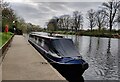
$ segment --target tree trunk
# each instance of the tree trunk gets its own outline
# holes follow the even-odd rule
[[[77,28],[75,28],[76,33],[77,32]]]
[[[91,27],[91,32],[92,30],[92,25]]]
[[[112,30],[112,23],[110,23],[110,33]]]
[[[101,27],[101,25],[97,26],[100,28],[98,29],[100,33]]]

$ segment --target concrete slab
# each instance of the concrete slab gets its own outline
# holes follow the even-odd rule
[[[7,52],[2,65],[2,80],[65,80],[65,78],[60,75],[56,70],[56,69],[53,68],[40,54],[26,41],[24,37],[19,35],[15,35],[12,42],[11,46]]]

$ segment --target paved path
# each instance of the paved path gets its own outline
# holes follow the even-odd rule
[[[66,80],[49,64],[48,64],[46,60],[31,46],[23,36],[15,35],[13,39],[12,44],[8,51],[7,50],[6,56],[3,62],[2,69],[2,79],[5,80]],[[42,63],[42,62],[46,62],[47,63]]]

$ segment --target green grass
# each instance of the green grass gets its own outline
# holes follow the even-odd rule
[[[8,32],[9,33],[0,32],[0,48],[6,43],[13,34],[14,33]]]

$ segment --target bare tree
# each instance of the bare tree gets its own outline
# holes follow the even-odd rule
[[[73,27],[75,27],[74,22],[74,21],[73,17],[71,17],[69,21],[70,25],[69,26],[69,30],[70,28],[72,32],[75,28]]]
[[[105,27],[107,23],[107,19],[108,19],[106,15],[106,11],[104,10],[98,10],[96,13],[96,25],[98,26],[99,32],[103,26],[104,27]]]
[[[120,8],[119,8],[117,20],[118,23],[120,23]]]
[[[120,16],[118,16],[118,20],[117,18],[118,23],[120,23]]]
[[[70,15],[64,15],[65,22],[64,23],[67,30],[68,30],[70,23]]]
[[[87,18],[89,21],[89,26],[91,29],[92,32],[93,27],[97,26],[96,25],[95,17],[96,18],[95,16],[96,14],[94,10],[92,9],[91,9],[87,11]]]
[[[60,17],[59,17],[57,25],[59,30],[60,30],[64,27],[62,26],[63,24],[63,19]]]
[[[73,28],[75,28],[76,33],[81,27],[82,25],[83,27],[83,17],[81,12],[76,11],[74,12],[73,13]]]
[[[58,26],[60,29],[64,29],[68,30],[70,23],[70,15],[64,15],[60,16],[60,17],[58,21]]]
[[[102,4],[104,9],[106,9],[106,11],[108,15],[107,15],[109,19],[109,23],[110,31],[111,32],[114,22],[115,24],[115,19],[118,14],[118,10],[120,6],[120,1],[114,0],[113,0],[109,2],[106,2]]]
[[[119,8],[117,20],[118,24],[118,29],[120,29],[120,8]]]

